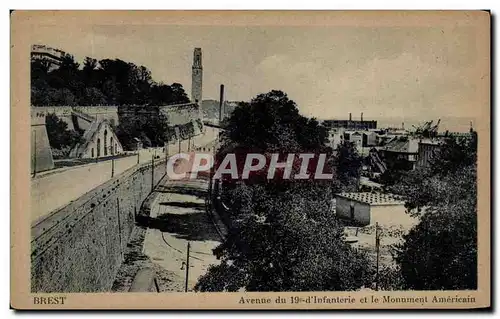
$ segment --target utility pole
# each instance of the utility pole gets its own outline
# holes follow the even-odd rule
[[[112,158],[111,159],[111,178],[115,177],[114,176],[114,159],[115,159],[113,154],[112,153],[113,148],[112,145],[108,148],[110,149],[110,153]]]
[[[154,155],[152,155],[152,168],[151,172],[152,170],[151,177],[151,194],[154,190]]]
[[[179,135],[179,152],[178,152],[180,155],[181,151],[181,138]]]
[[[208,208],[210,215],[212,212],[212,200],[213,196],[212,192],[213,186],[213,173],[215,162],[215,158],[213,158],[214,162],[209,171],[209,176],[208,195]]]
[[[33,161],[34,166],[33,177],[35,177],[36,176],[37,166],[36,147],[37,148],[36,134],[36,130],[33,131],[34,135],[34,147],[33,151],[34,159],[33,158],[34,162]]]
[[[189,291],[188,290],[188,286],[189,270],[189,266],[190,248],[190,244],[188,241],[187,246],[187,251],[186,266],[186,270],[185,287],[185,292]]]
[[[221,142],[221,137],[222,117],[222,109],[224,101],[224,86],[222,83],[220,86],[220,94],[219,113],[219,132],[217,142],[219,145]],[[220,180],[217,180],[217,187],[215,190],[217,195],[220,194],[221,189],[220,188]],[[216,148],[214,145],[214,157],[215,159],[216,152]]]
[[[220,96],[219,113],[219,126],[221,126],[222,120],[222,110],[224,99],[224,86],[222,83],[220,86]]]
[[[113,156],[112,160],[111,165],[112,163],[111,178],[115,177],[114,176],[114,169],[115,159]]]
[[[379,273],[379,248],[380,242],[378,228],[378,221],[375,226],[376,226],[375,232],[375,236],[376,254],[376,275],[375,286],[375,290],[378,291]]]

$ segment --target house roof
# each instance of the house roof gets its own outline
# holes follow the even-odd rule
[[[390,141],[385,147],[385,151],[401,153],[418,153],[418,148],[419,140],[415,139],[412,139],[405,137],[401,138],[396,138]]]
[[[336,194],[337,197],[341,197],[353,200],[358,202],[365,203],[371,205],[404,205],[404,201],[402,197],[394,194],[381,193],[361,192],[353,192],[351,193],[344,193]]]
[[[70,155],[71,156],[77,156],[86,150],[89,144],[93,139],[103,125],[107,125],[110,132],[110,134],[114,134],[107,120],[96,120],[91,123],[89,127],[84,133],[82,137],[84,141],[83,143],[79,144],[78,144],[71,150]],[[119,144],[119,141],[116,137],[116,140]]]
[[[420,144],[433,145],[439,145],[443,144],[443,142],[442,140],[434,139],[426,139],[424,140],[420,140]]]

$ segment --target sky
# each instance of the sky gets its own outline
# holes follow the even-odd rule
[[[474,106],[478,99],[477,80],[477,55],[475,30],[466,26],[443,28],[433,27],[297,26],[249,26],[131,25],[95,25],[79,28],[67,28],[63,25],[38,26],[32,29],[32,44],[43,44],[70,52],[81,63],[87,55],[96,59],[117,58],[150,68],[154,81],[168,83],[181,82],[189,96],[191,89],[191,70],[193,49],[201,46],[203,54],[203,99],[218,99],[220,84],[225,84],[226,100],[247,100],[276,88],[283,91],[296,102],[302,114],[320,119],[335,118],[347,119],[350,111],[356,120],[364,112],[364,119],[385,119],[400,123],[405,120],[412,122],[459,116],[466,125],[478,115]]]

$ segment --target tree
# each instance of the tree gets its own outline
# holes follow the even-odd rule
[[[88,87],[84,89],[84,94],[80,99],[79,103],[82,105],[106,105],[106,101],[107,101],[106,97],[98,88],[92,87]]]
[[[87,87],[92,87],[96,85],[95,80],[96,82],[96,71],[98,64],[97,60],[93,58],[89,57],[86,57],[84,61],[83,72],[83,80]]]
[[[343,242],[343,228],[332,217],[325,214],[330,206],[324,206],[324,202],[318,198],[311,199],[296,191],[268,194],[259,185],[240,190],[245,194],[240,198],[249,204],[234,217],[234,222],[224,243],[215,250],[221,260],[221,264],[210,268],[207,274],[201,277],[195,287],[196,291],[237,291],[241,289],[248,291],[341,291],[358,289],[371,281],[373,273],[364,254],[351,249],[349,245]]]
[[[284,152],[315,150],[320,150],[324,149],[327,136],[327,130],[314,119],[308,119],[299,114],[298,108],[293,100],[290,100],[284,92],[274,90],[268,93],[259,95],[253,99],[248,103],[241,103],[241,107],[236,108],[229,119],[224,135],[231,143],[235,143],[243,147],[247,146],[253,148],[272,151],[277,150]]]
[[[164,143],[168,141],[168,132],[169,134],[168,120],[164,114],[159,111],[158,107],[146,106],[136,106],[132,107],[124,107],[122,111],[119,111],[120,120],[115,132],[118,138],[127,149],[135,144],[134,138],[140,138],[145,146],[164,146]]]
[[[172,95],[171,100],[176,102],[177,103],[187,103],[190,101],[187,95],[184,90],[183,86],[179,83],[174,82],[170,87],[172,92]]]
[[[463,167],[475,164],[477,160],[477,132],[471,131],[470,136],[454,138],[452,137],[447,138],[436,155],[431,161],[431,166],[432,173],[442,176],[452,173]]]
[[[462,169],[449,179],[459,179],[469,182],[462,185],[465,189],[448,180],[440,185],[440,193],[431,199],[426,212],[422,214],[419,224],[405,236],[405,243],[399,247],[399,251],[395,259],[400,264],[405,286],[409,289],[424,290],[452,290],[477,289],[477,221],[476,200],[477,196],[475,184],[475,167],[471,166]],[[460,193],[462,197],[458,197],[456,193]]]
[[[354,143],[347,141],[343,141],[338,145],[335,158],[336,176],[337,180],[340,184],[344,191],[357,191],[358,187],[362,162],[362,158],[358,153]]]
[[[200,278],[195,288],[199,291],[289,291],[354,290],[371,283],[373,270],[365,254],[352,249],[343,241],[343,227],[331,213],[331,203],[332,193],[337,191],[331,181],[316,181],[312,180],[294,181],[265,180],[262,184],[246,181],[224,182],[221,197],[231,208],[229,213],[223,214],[223,219],[228,227],[228,236],[215,251],[222,264],[210,268],[207,274]],[[295,103],[279,90],[261,94],[248,103],[242,103],[241,107],[236,108],[228,119],[222,149],[218,155],[222,156],[227,152],[261,152],[265,154],[276,152],[285,153],[305,152],[316,153],[331,153],[331,149],[325,146],[326,130],[315,120],[301,116]]]
[[[103,59],[99,61],[91,57],[85,57],[82,70],[72,55],[67,54],[62,57],[59,67],[50,71],[50,61],[41,59],[32,59],[31,66],[32,105],[73,105],[77,104],[98,105],[150,105],[154,106],[172,104],[177,104],[190,102],[181,84],[175,82],[171,85],[157,84],[152,79],[151,71],[146,66],[140,66],[118,59]]]
[[[55,149],[61,150],[65,149],[67,151],[74,147],[77,143],[81,142],[81,135],[77,132],[73,130],[69,130],[67,123],[60,119],[54,114],[48,114],[46,118],[46,128],[50,146]]]
[[[47,99],[50,101],[50,105],[59,106],[72,106],[77,105],[77,101],[76,98],[70,89],[66,88],[56,89],[49,88],[49,89],[43,93],[47,95]]]

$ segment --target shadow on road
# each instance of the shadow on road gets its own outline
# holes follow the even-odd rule
[[[184,202],[177,202],[172,201],[168,202],[160,202],[159,205],[175,207],[184,208],[204,209],[205,207],[205,203]]]
[[[220,237],[212,226],[208,216],[202,207],[198,211],[188,214],[164,214],[155,218],[153,218],[146,216],[141,216],[140,220],[137,221],[139,225],[173,234],[178,238],[190,241],[206,241],[204,240],[220,241]]]
[[[190,195],[195,196],[201,198],[205,198],[207,195],[207,190],[204,189],[200,187],[192,186],[180,185],[178,186],[174,185],[170,185],[168,186],[158,186],[155,188],[155,192],[164,193],[172,193],[186,195]]]

